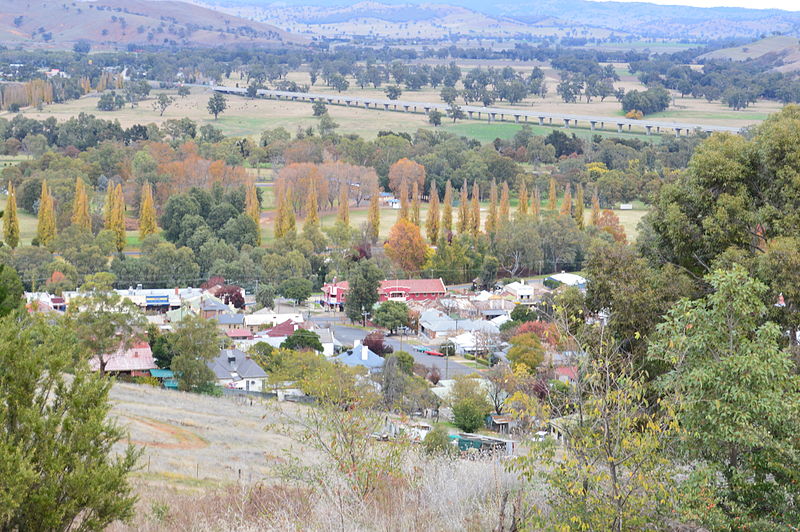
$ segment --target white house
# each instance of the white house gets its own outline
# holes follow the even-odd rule
[[[263,391],[268,377],[265,371],[246,354],[238,349],[223,349],[217,357],[207,364],[214,373],[220,386],[250,391]]]
[[[530,305],[534,303],[534,289],[532,286],[515,281],[504,286],[503,290],[514,298],[520,304]]]

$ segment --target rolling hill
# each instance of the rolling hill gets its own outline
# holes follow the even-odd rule
[[[245,44],[265,45],[302,44],[305,39],[270,25],[221,13],[209,8],[174,0],[155,1],[149,0],[107,0],[67,2],[48,0],[0,0],[0,43],[10,46],[17,45],[45,48],[65,48],[82,39],[89,41],[95,48],[117,49],[131,45],[164,45],[219,46]]]
[[[704,59],[742,61],[752,59],[766,59],[780,63],[776,70],[783,72],[800,71],[800,42],[797,38],[785,36],[774,36],[741,46],[721,49],[710,52],[699,57],[700,61]]]

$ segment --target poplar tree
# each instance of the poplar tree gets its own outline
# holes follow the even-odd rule
[[[14,188],[11,182],[9,182],[7,200],[3,215],[3,220],[4,240],[7,245],[13,249],[19,245],[20,233],[19,222],[17,212],[16,197]]]
[[[441,222],[440,226],[442,235],[445,236],[453,231],[452,196],[452,187],[449,179],[446,183],[444,196]]]
[[[261,210],[257,192],[254,182],[251,181],[246,188],[245,209],[246,214],[258,225],[260,226],[260,212]]]
[[[283,238],[291,234],[295,233],[295,226],[296,222],[293,208],[292,207],[292,195],[290,187],[286,187],[279,195],[279,199],[274,230],[275,238]]]
[[[510,214],[510,206],[509,189],[508,184],[504,181],[502,189],[498,217],[498,229],[504,226],[509,222]]]
[[[305,208],[306,212],[306,216],[304,221],[303,228],[304,234],[315,228],[319,228],[320,224],[320,220],[318,210],[318,204],[317,191],[315,187],[311,187],[308,194]]]
[[[109,181],[106,187],[106,195],[103,208],[103,227],[107,229],[110,225],[114,200],[114,188],[113,183]]]
[[[493,179],[490,186],[490,193],[488,214],[485,225],[485,230],[487,234],[493,234],[497,229],[497,218],[498,214],[497,210],[498,206],[497,203],[498,199],[497,194],[497,188],[496,181]]]
[[[400,202],[400,209],[398,215],[398,221],[402,219],[408,219],[409,214],[408,195],[408,184],[404,178],[401,183],[399,188]]]
[[[472,188],[472,195],[470,207],[470,232],[473,236],[477,236],[480,232],[481,228],[481,221],[479,200],[480,198],[480,192],[478,183],[475,181]]]
[[[346,226],[350,226],[349,199],[349,183],[344,182],[340,186],[340,191],[338,205],[338,221],[342,222]]]
[[[89,212],[89,201],[83,180],[79,176],[76,180],[75,191],[75,196],[73,204],[73,211],[71,221],[72,224],[89,231],[92,229],[91,218]]]
[[[460,192],[459,215],[458,224],[457,228],[459,233],[465,233],[469,228],[469,217],[468,192],[466,179],[464,179]]]
[[[557,189],[556,180],[553,178],[551,178],[549,183],[548,206],[548,211],[555,211],[557,204]]]
[[[412,184],[412,192],[411,215],[411,222],[415,225],[420,226],[420,199],[418,181],[414,180]]]
[[[600,214],[600,209],[599,198],[595,187],[592,198],[592,206],[590,220],[590,225],[594,226],[598,225]]]
[[[37,231],[37,238],[41,246],[48,247],[54,239],[56,232],[56,228],[53,197],[49,193],[47,186],[46,180],[43,180],[42,185],[39,205]]]
[[[566,216],[570,216],[572,212],[572,202],[571,187],[569,183],[565,187],[564,197],[563,198],[559,214]]]
[[[522,220],[527,216],[528,212],[528,202],[529,200],[526,186],[524,182],[520,179],[519,195],[518,200],[518,205],[516,213],[516,219]]]
[[[531,201],[531,210],[530,210],[532,217],[536,220],[538,220],[540,216],[541,204],[541,200],[540,193],[538,188],[534,188],[534,189]]]
[[[115,235],[115,243],[117,251],[120,252],[124,249],[126,242],[125,219],[124,221],[125,207],[124,197],[121,184],[117,184],[114,190],[109,227],[106,228],[113,231]]]
[[[574,210],[573,215],[579,228],[582,229],[584,228],[584,192],[582,184],[578,183],[576,187],[576,198]]]
[[[142,188],[139,212],[139,227],[140,241],[148,236],[156,233],[158,229],[157,224],[154,203],[151,186],[149,183],[144,183]]]
[[[376,192],[371,195],[368,217],[369,229],[370,235],[373,241],[375,241],[379,238],[380,224],[379,194]]]
[[[428,241],[432,244],[438,241],[438,238],[440,230],[439,209],[439,200],[438,191],[435,184],[431,182],[430,193],[430,200],[426,224],[426,234]]]

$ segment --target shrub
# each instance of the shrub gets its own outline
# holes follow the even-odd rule
[[[491,409],[485,400],[482,401],[474,397],[468,397],[455,403],[453,407],[453,416],[455,425],[464,432],[473,432],[484,425],[485,419]]]
[[[448,455],[453,454],[455,450],[453,445],[451,444],[448,432],[443,426],[435,426],[425,437],[422,443],[422,447],[426,454],[434,456],[435,455]]]

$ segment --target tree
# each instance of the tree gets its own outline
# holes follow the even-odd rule
[[[416,182],[418,187],[422,189],[425,183],[426,173],[425,167],[418,163],[402,157],[390,166],[388,176],[388,186],[395,194],[399,194],[403,181],[408,186],[412,186],[412,183]]]
[[[596,188],[592,196],[592,204],[590,216],[590,225],[597,226],[599,222],[600,216],[600,209],[599,200]]]
[[[56,223],[55,216],[54,201],[48,190],[46,180],[43,180],[40,198],[37,228],[37,238],[41,246],[47,247],[52,243],[56,233]]]
[[[320,100],[316,100],[312,105],[312,112],[314,117],[321,117],[327,113],[327,108],[324,102]]]
[[[281,343],[280,348],[297,351],[310,349],[320,353],[323,352],[323,347],[320,341],[319,335],[315,332],[303,329],[297,329],[283,342]]]
[[[126,432],[107,416],[111,407],[108,396],[113,381],[91,374],[85,364],[74,362],[83,358],[84,352],[70,329],[38,318],[15,314],[0,319],[0,363],[4,369],[0,376],[0,401],[4,413],[0,419],[0,527],[7,530],[103,530],[114,521],[132,517],[136,499],[127,480],[141,454],[130,443],[118,448]]]
[[[178,96],[182,97],[180,98],[185,98],[185,97],[190,95],[191,94],[191,90],[188,86],[182,85],[178,87],[177,92]]]
[[[280,189],[277,193],[278,197],[278,204],[276,220],[274,226],[275,239],[285,238],[296,233],[296,220],[294,210],[292,206],[292,193],[291,188],[287,186],[281,195]]]
[[[354,323],[360,322],[364,319],[363,312],[371,313],[372,308],[379,298],[378,293],[379,284],[383,276],[383,272],[372,261],[361,261],[357,265],[351,272],[349,280],[349,288],[344,306],[344,310],[348,318]]]
[[[94,360],[101,375],[105,374],[105,367],[113,354],[129,349],[138,338],[145,324],[145,320],[134,303],[111,290],[109,276],[113,279],[112,274],[99,274],[93,280],[89,280],[82,288],[83,295],[72,300],[66,312],[67,322],[83,348]]]
[[[121,184],[117,184],[114,190],[110,212],[109,222],[106,228],[114,233],[116,250],[120,252],[124,249],[126,242],[125,221],[124,217],[125,209],[124,196],[122,190]]]
[[[436,109],[432,109],[428,114],[428,122],[435,127],[437,127],[441,125],[444,114]]]
[[[390,334],[395,334],[398,329],[409,324],[409,308],[405,303],[397,301],[386,301],[376,308],[371,321],[377,325],[385,328],[389,330]]]
[[[149,183],[144,183],[142,189],[139,213],[139,228],[140,240],[144,240],[149,235],[157,233],[158,229],[156,221],[156,215],[151,186]]]
[[[480,193],[477,181],[473,183],[469,214],[469,231],[472,236],[475,237],[480,233],[481,228],[480,209],[479,201]]]
[[[425,437],[422,443],[422,447],[426,454],[433,456],[445,455],[444,456],[455,454],[455,448],[450,439],[446,428],[440,425],[436,425]]]
[[[509,189],[508,185],[505,181],[502,186],[501,199],[498,214],[498,228],[501,228],[505,225],[507,225],[510,219],[510,206]]]
[[[386,95],[389,100],[398,100],[402,93],[402,91],[400,87],[396,85],[388,85],[384,90]]]
[[[503,363],[499,363],[484,373],[488,386],[488,395],[494,411],[498,414],[502,414],[507,400],[511,395],[513,390],[514,374],[508,364]]]
[[[0,318],[6,316],[21,306],[23,301],[24,288],[15,270],[10,266],[4,264],[0,264]]]
[[[274,308],[274,298],[276,293],[275,286],[268,284],[263,284],[258,287],[256,294],[256,303],[262,308]]]
[[[408,220],[409,215],[408,194],[408,185],[405,180],[400,183],[399,189],[399,198],[400,208],[398,212],[398,220],[404,219]]]
[[[572,201],[571,188],[569,182],[565,187],[564,197],[563,197],[559,214],[562,216],[572,216]]]
[[[164,93],[160,93],[157,98],[153,105],[154,109],[159,111],[160,115],[158,116],[163,116],[164,112],[174,103],[174,98]]]
[[[420,199],[419,188],[418,184],[415,180],[412,184],[411,204],[410,215],[410,221],[415,225],[420,226]]]
[[[176,354],[173,359],[170,367],[177,377],[179,389],[186,391],[209,393],[214,389],[215,375],[207,364],[219,355],[220,349],[218,336],[219,332],[214,321],[205,319],[201,317],[189,315],[179,322],[172,338],[172,346]]]
[[[749,277],[743,268],[735,266],[729,271],[715,271],[704,278],[714,291],[697,301],[682,300],[669,311],[665,323],[659,326],[657,338],[650,347],[649,354],[656,362],[669,364],[670,370],[658,380],[659,388],[675,405],[678,420],[685,433],[681,441],[690,474],[681,491],[692,519],[719,529],[763,527],[767,529],[783,528],[798,521],[800,449],[795,437],[800,426],[798,377],[789,354],[781,346],[782,332],[778,326],[764,319],[767,308],[764,302],[765,285]]]
[[[350,226],[349,207],[349,192],[350,184],[346,182],[340,185],[340,192],[338,202],[337,220],[345,226]]]
[[[257,225],[260,224],[261,207],[256,187],[254,182],[250,181],[246,186],[245,207],[245,212]]]
[[[208,101],[207,107],[209,114],[213,115],[215,120],[217,120],[219,114],[223,113],[227,107],[227,100],[222,94],[215,92]]]
[[[282,282],[278,287],[277,293],[282,296],[295,301],[299,305],[303,303],[311,294],[313,287],[313,283],[307,279],[299,277],[292,277]]]
[[[555,178],[551,178],[549,182],[548,204],[547,209],[550,211],[555,211],[557,204],[557,186]]]
[[[447,115],[452,118],[454,123],[459,119],[465,119],[465,114],[462,109],[461,106],[455,103],[451,103],[447,111]]]
[[[441,222],[441,234],[449,238],[449,237],[453,230],[452,199],[452,187],[449,179],[446,183],[443,202],[443,206]]]
[[[533,333],[524,333],[513,337],[510,341],[511,347],[508,352],[508,359],[514,366],[521,365],[525,367],[530,374],[536,373],[537,369],[544,359],[544,350],[538,336]]]
[[[527,189],[524,181],[520,178],[520,183],[518,195],[518,205],[516,215],[516,219],[520,220],[524,220],[528,213],[528,206],[529,206]]]
[[[407,220],[401,218],[392,228],[384,248],[388,257],[398,266],[409,273],[419,272],[425,262],[428,248],[420,232],[420,228]]]
[[[615,242],[625,243],[627,239],[624,228],[621,224],[617,215],[612,210],[605,209],[600,214],[595,223],[596,227],[612,236]]]
[[[464,179],[460,192],[458,211],[458,223],[457,228],[459,233],[463,234],[468,231],[470,224],[469,217],[470,219],[470,213],[468,199],[468,192],[466,179]]]
[[[544,258],[541,245],[541,237],[537,225],[525,220],[515,220],[502,226],[495,234],[494,247],[495,255],[498,259],[500,268],[512,276],[516,276],[524,272],[536,271]]]
[[[578,183],[576,187],[576,199],[574,208],[573,215],[579,228],[582,229],[584,228],[584,192],[582,184]]]
[[[71,222],[78,227],[87,231],[92,231],[92,225],[89,210],[89,201],[84,182],[82,178],[76,178],[75,191],[75,196],[73,202],[73,208]]]
[[[486,233],[491,235],[497,230],[498,222],[498,201],[496,181],[492,179],[490,190],[489,208],[485,227]]]
[[[469,433],[473,432],[484,425],[486,416],[491,412],[491,406],[487,399],[486,394],[479,382],[468,376],[460,376],[456,378],[449,397],[453,415],[453,420],[456,426],[463,431]]]
[[[380,233],[380,218],[379,197],[378,193],[373,193],[370,200],[368,216],[369,236],[373,242],[377,241]]]
[[[430,199],[426,224],[426,235],[429,243],[434,243],[438,241],[440,229],[439,206],[439,194],[436,186],[432,184],[430,191]]]
[[[9,182],[6,206],[3,212],[3,222],[4,240],[7,245],[13,249],[17,247],[19,243],[20,233],[19,222],[17,214],[16,196],[13,185]]]

